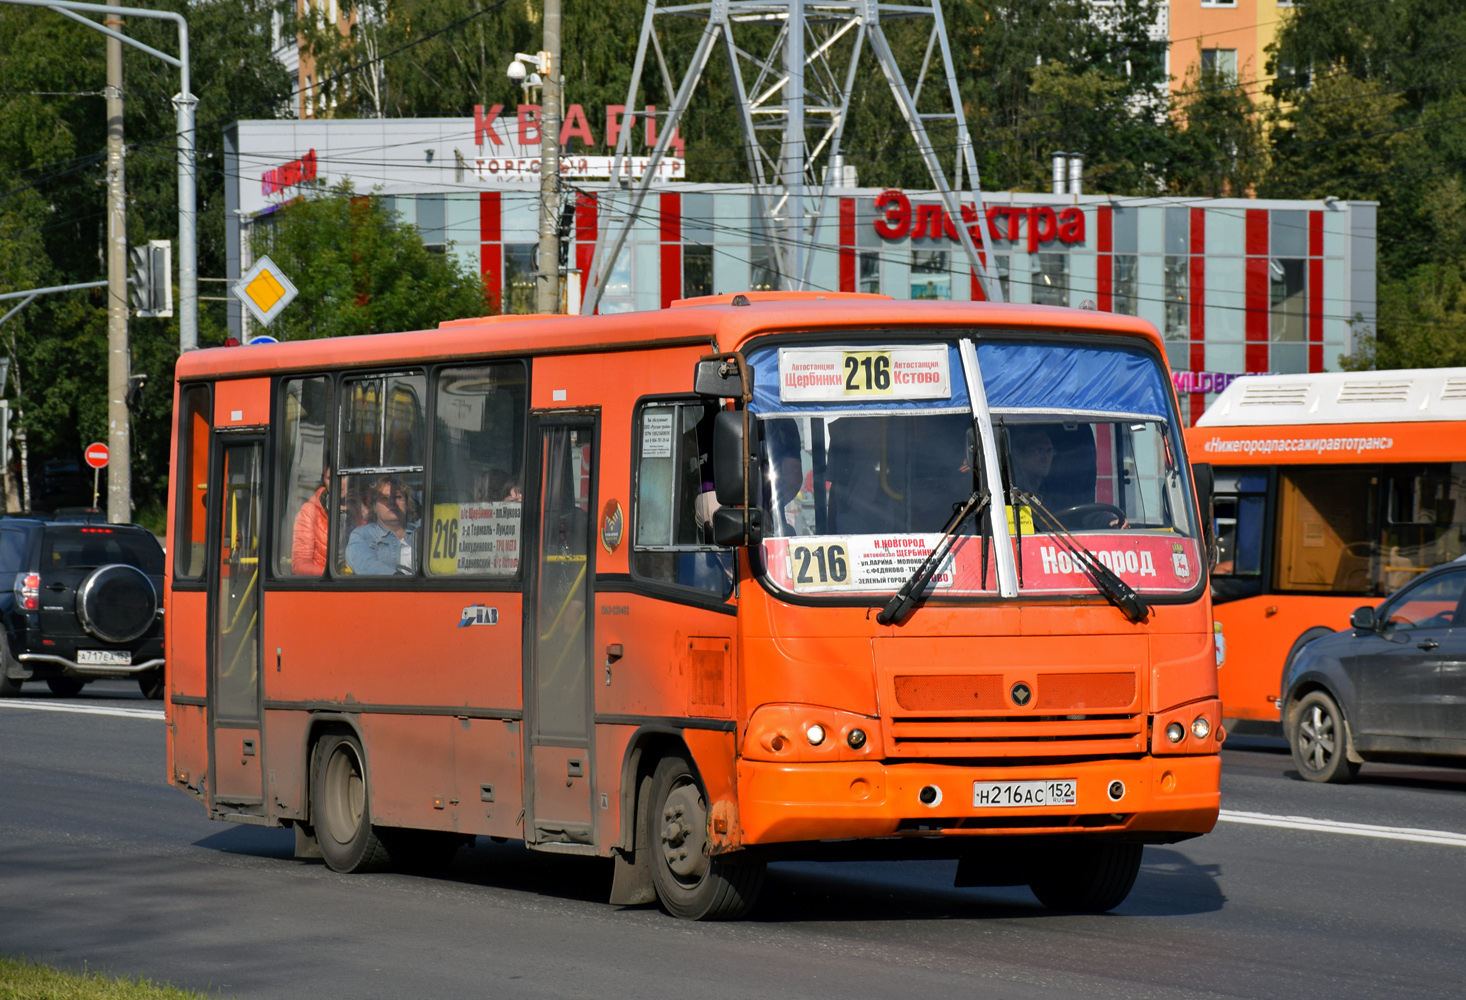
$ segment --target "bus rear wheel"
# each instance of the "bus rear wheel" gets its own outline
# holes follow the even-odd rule
[[[354,736],[327,735],[318,742],[311,785],[312,820],[324,863],[337,872],[350,873],[381,870],[390,862],[390,854],[371,825],[368,778],[360,745]]]
[[[1115,842],[1078,843],[1037,862],[1044,873],[1030,882],[1030,887],[1040,902],[1050,909],[1083,913],[1104,913],[1116,907],[1127,897],[1133,886],[1141,864],[1143,845]]]
[[[708,811],[706,794],[689,760],[679,752],[661,758],[653,774],[650,798],[651,812],[644,820],[649,824],[650,862],[655,890],[665,909],[675,917],[697,920],[728,920],[741,918],[753,905],[762,886],[766,864],[710,854],[708,839]]]

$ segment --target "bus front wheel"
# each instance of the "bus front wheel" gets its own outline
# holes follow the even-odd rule
[[[1030,883],[1030,888],[1042,904],[1051,909],[1073,912],[1100,913],[1108,911],[1119,905],[1130,893],[1140,868],[1143,846],[1139,844],[1118,842],[1081,843],[1061,848],[1062,852],[1035,862],[1044,872]]]
[[[708,839],[708,811],[706,795],[689,760],[676,752],[661,759],[653,773],[650,799],[649,834],[652,875],[657,895],[668,912],[679,918],[699,920],[730,920],[744,916],[752,906],[763,883],[765,864],[710,854]]]
[[[385,867],[390,859],[388,850],[378,837],[371,824],[367,774],[360,745],[354,736],[327,735],[318,743],[311,786],[312,818],[318,844],[324,861],[333,870],[344,873],[375,871]]]

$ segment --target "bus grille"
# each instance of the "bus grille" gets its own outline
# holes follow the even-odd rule
[[[996,674],[905,674],[891,677],[896,702],[903,714],[890,717],[888,735],[891,754],[901,757],[1065,757],[1143,753],[1147,746],[1145,718],[1137,702],[1137,677],[1134,671],[1054,672],[1031,674],[1032,702],[1020,708],[1010,701],[1011,676]]]

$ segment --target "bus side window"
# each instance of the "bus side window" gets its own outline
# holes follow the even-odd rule
[[[275,567],[277,576],[320,577],[325,573],[330,504],[329,487],[330,462],[327,450],[327,431],[331,409],[330,378],[320,376],[287,380],[282,385],[277,451],[280,462],[277,479]]]
[[[1364,595],[1375,595],[1379,529],[1378,493],[1379,468],[1341,467],[1299,467],[1279,470],[1278,481],[1279,500],[1276,586],[1278,590]]]
[[[1214,508],[1219,554],[1218,564],[1213,571],[1213,576],[1230,576],[1246,578],[1260,578],[1262,570],[1262,554],[1265,523],[1267,479],[1265,471],[1256,469],[1223,469],[1217,470]]]
[[[712,497],[711,441],[715,405],[701,401],[647,403],[638,409],[632,434],[639,447],[634,543],[631,558],[632,575],[653,582],[699,589],[726,600],[732,590],[735,563],[732,551],[712,546],[710,522],[715,503]]]
[[[205,550],[205,517],[207,490],[209,434],[211,417],[211,392],[207,385],[194,385],[182,388],[176,478],[176,509],[173,539],[174,573],[175,580],[197,580],[203,577]]]
[[[1385,592],[1396,590],[1430,568],[1453,560],[1462,555],[1466,536],[1466,463],[1455,463],[1387,469],[1386,512],[1380,571]]]
[[[420,558],[424,456],[426,376],[419,374],[396,374],[343,379],[337,454],[342,468],[335,470],[338,526],[334,542],[333,569],[337,575],[370,576],[414,576]]]
[[[431,507],[423,523],[427,571],[433,576],[470,576],[512,579],[518,575],[520,562],[525,438],[527,415],[527,379],[525,366],[518,361],[442,370],[437,374]]]

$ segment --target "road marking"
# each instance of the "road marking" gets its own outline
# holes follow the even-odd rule
[[[47,711],[162,720],[166,717],[162,709],[139,709],[41,701],[0,699],[0,708],[17,708]]]
[[[1220,810],[1219,821],[1262,826],[1391,840],[1397,840],[1462,847],[1466,847],[1466,834],[1445,831],[1360,824],[1295,816],[1285,816],[1227,810]]]

